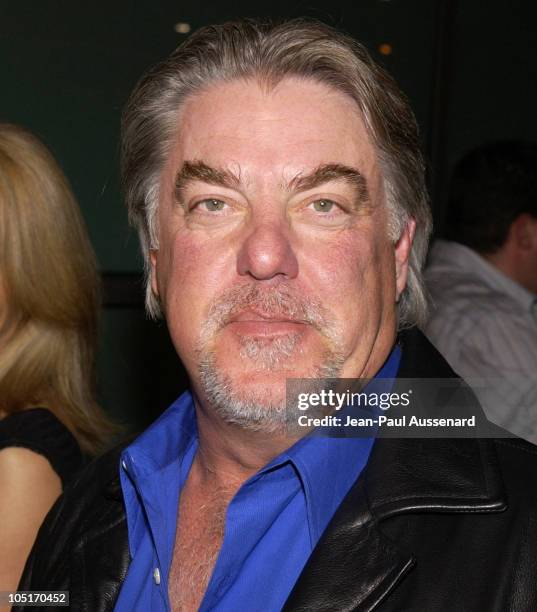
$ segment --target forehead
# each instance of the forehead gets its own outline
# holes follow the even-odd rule
[[[239,174],[244,182],[287,179],[326,163],[337,163],[355,167],[373,184],[378,177],[377,157],[356,103],[348,96],[314,80],[287,78],[270,90],[263,88],[254,80],[248,81],[239,80],[215,84],[187,99],[180,112],[176,137],[167,167],[172,173],[186,160],[202,160],[207,163],[230,169]]]

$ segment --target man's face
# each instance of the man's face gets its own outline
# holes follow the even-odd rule
[[[255,82],[236,81],[218,84],[189,99],[181,110],[176,141],[160,179],[159,250],[152,253],[152,290],[160,297],[174,345],[188,372],[200,404],[213,404],[224,418],[247,425],[267,425],[285,398],[285,378],[326,376],[373,377],[387,356],[395,338],[396,300],[406,281],[406,262],[411,243],[412,223],[395,246],[388,236],[388,217],[377,158],[355,103],[345,95],[311,80],[286,79],[268,93]]]

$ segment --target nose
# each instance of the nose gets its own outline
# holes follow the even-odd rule
[[[284,277],[288,279],[296,278],[298,271],[298,262],[290,240],[288,228],[285,223],[278,221],[259,223],[253,228],[245,239],[239,251],[237,261],[237,272],[242,276],[248,275],[258,280],[268,280],[278,277]]]

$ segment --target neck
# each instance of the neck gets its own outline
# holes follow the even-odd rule
[[[195,405],[199,445],[193,465],[192,476],[200,486],[208,484],[232,491],[238,490],[242,484],[276,457],[295,443],[307,431],[302,431],[300,436],[285,430],[275,431],[257,431],[244,428],[227,422],[217,415],[212,408],[195,395]],[[365,365],[358,366],[342,373],[343,377],[374,377],[383,364],[392,349],[395,338],[395,323],[389,330],[375,339],[375,349],[368,357]]]
[[[199,445],[193,467],[196,473],[199,484],[215,484],[224,489],[231,489],[238,490],[243,483],[286,449],[293,445],[298,438],[289,436],[282,432],[273,432],[253,431],[225,422],[211,410],[204,407],[196,398],[195,405],[198,431]]]
[[[503,248],[494,253],[488,254],[481,253],[480,255],[489,263],[506,276],[529,291],[535,292],[535,288],[532,284],[530,279],[534,277],[533,266],[531,266],[532,271],[529,275],[527,272],[528,266],[524,258],[512,253],[507,248]]]

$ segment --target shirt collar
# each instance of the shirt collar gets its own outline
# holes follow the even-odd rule
[[[150,475],[154,472],[163,470],[183,456],[191,445],[193,440],[197,440],[197,429],[192,397],[189,392],[185,392],[148,428],[123,452],[130,459],[136,457],[136,472],[141,477]]]
[[[304,491],[312,542],[317,541],[339,505],[367,462],[374,440],[373,438],[343,438],[306,436],[277,457],[249,480],[253,480],[263,473],[289,462],[293,465]],[[168,499],[177,498],[173,505],[177,506],[179,489],[185,483],[179,483],[177,479],[184,456],[198,443],[194,404],[190,392],[185,392],[147,429],[122,453],[122,461],[133,482],[138,482],[137,490],[149,487],[156,494],[165,488]],[[396,345],[374,379],[393,379],[397,376],[401,354],[401,348]],[[153,500],[154,512],[159,512]],[[160,534],[155,533],[154,538],[160,538]]]
[[[461,272],[473,274],[492,289],[508,295],[518,303],[525,311],[533,313],[536,296],[516,282],[511,279],[473,250],[466,246],[456,242],[441,240],[437,240],[432,248],[431,257],[431,263],[457,267]]]
[[[313,542],[318,541],[329,521],[347,493],[356,480],[367,463],[375,438],[351,437],[332,437],[328,435],[310,435],[301,439],[268,464],[261,472],[271,470],[287,461],[291,462],[299,477],[305,494],[311,538]],[[393,379],[397,376],[402,350],[396,345],[373,380]]]

